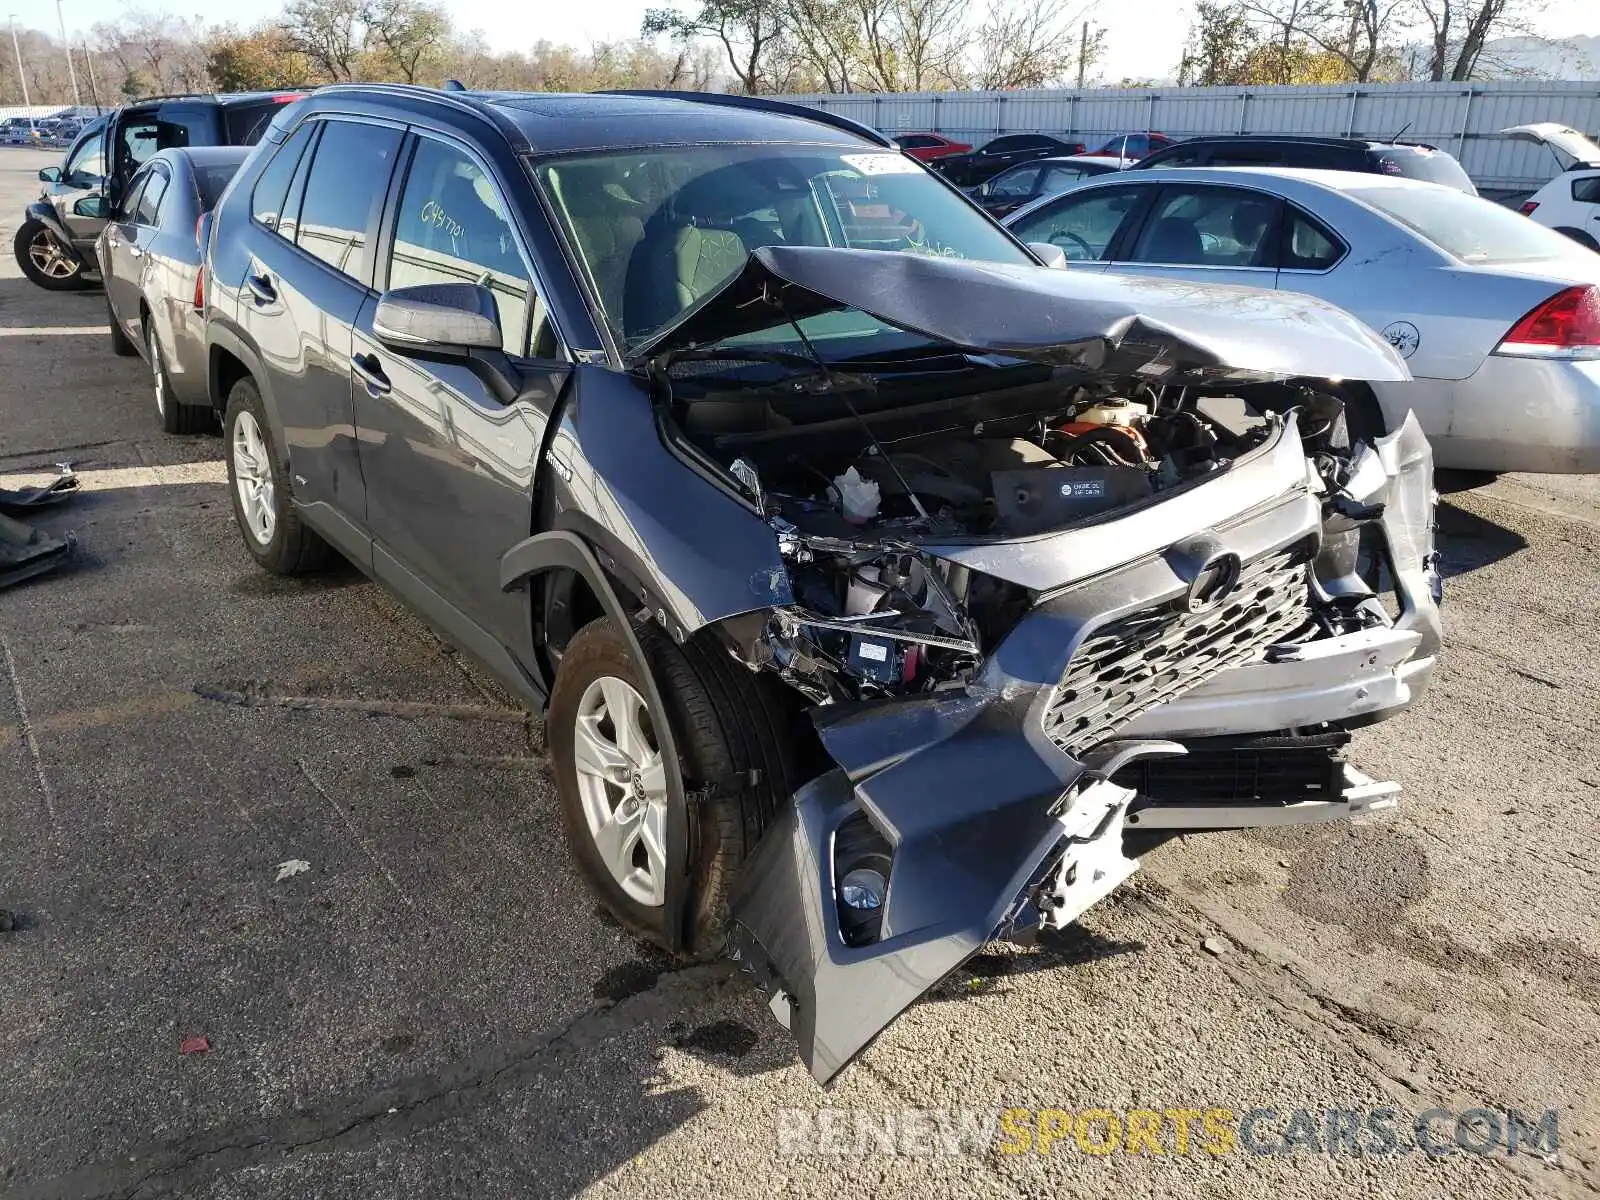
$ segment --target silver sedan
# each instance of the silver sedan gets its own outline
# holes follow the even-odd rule
[[[1158,276],[1307,293],[1350,311],[1387,339],[1406,360],[1414,381],[1362,387],[1355,395],[1359,412],[1393,430],[1412,409],[1433,445],[1437,466],[1467,469],[1574,473],[1600,471],[1600,255],[1501,206],[1439,185],[1375,174],[1247,168],[1155,169],[1091,180],[1013,213],[1005,222],[1022,241],[1060,246],[1072,269]]]

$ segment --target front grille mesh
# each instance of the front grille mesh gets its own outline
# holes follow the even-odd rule
[[[1044,731],[1062,750],[1075,756],[1103,741],[1135,717],[1202,684],[1225,669],[1257,659],[1266,648],[1303,625],[1308,615],[1307,565],[1311,556],[1309,543],[1264,555],[1243,567],[1237,588],[1214,608],[1194,615],[1167,602],[1130,613],[1094,630],[1074,654],[1052,695],[1044,717]]]

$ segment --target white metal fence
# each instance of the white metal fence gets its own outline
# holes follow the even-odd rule
[[[1600,83],[1506,81],[1474,84],[1413,84],[1254,88],[1164,88],[889,94],[796,95],[786,99],[838,113],[886,132],[933,131],[977,143],[1003,132],[1048,132],[1084,142],[1089,149],[1119,133],[1154,130],[1176,137],[1225,133],[1315,134],[1388,139],[1405,130],[1405,139],[1426,142],[1455,155],[1480,188],[1492,191],[1535,190],[1555,174],[1558,167],[1547,149],[1501,137],[1498,131],[1511,125],[1553,121],[1594,134],[1600,131]]]

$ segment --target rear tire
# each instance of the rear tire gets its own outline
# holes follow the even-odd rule
[[[168,433],[184,435],[202,433],[215,427],[215,416],[212,408],[181,404],[174,398],[165,366],[164,357],[154,325],[147,320],[144,326],[148,364],[151,370],[154,399],[163,430]]]
[[[1600,252],[1600,243],[1592,236],[1583,230],[1567,227],[1555,227],[1555,231],[1565,236],[1590,250]]]
[[[110,333],[110,342],[112,351],[115,355],[123,357],[135,356],[138,352],[137,347],[124,331],[118,318],[107,296],[107,310]]]
[[[730,900],[743,865],[781,805],[788,802],[795,776],[784,712],[773,697],[706,634],[678,646],[652,625],[638,631],[648,663],[637,664],[612,620],[603,617],[583,627],[567,645],[553,688],[545,725],[568,842],[579,869],[607,909],[631,932],[663,947],[673,943],[664,879],[653,904],[641,899],[639,881],[650,856],[635,848],[628,859],[607,858],[594,814],[610,805],[613,819],[638,806],[640,772],[617,768],[618,779],[631,774],[634,783],[600,781],[593,769],[592,734],[618,730],[606,692],[647,704],[638,727],[646,733],[665,717],[677,747],[677,762],[665,762],[664,805],[674,804],[673,794],[696,796],[687,806],[688,845],[683,849],[689,872],[682,943],[692,956],[717,952],[726,936]],[[642,672],[649,669],[668,712],[649,711]],[[576,756],[580,739],[585,739],[583,772]],[[662,864],[673,857],[662,841]]]
[[[83,290],[93,285],[84,279],[84,265],[69,248],[63,247],[54,233],[40,221],[31,219],[23,222],[14,237],[13,250],[20,268],[29,281],[46,290],[65,291]]]
[[[331,549],[318,535],[303,524],[293,504],[286,455],[273,444],[271,430],[255,383],[247,377],[236,382],[230,392],[223,426],[230,500],[245,546],[260,566],[272,573],[285,576],[310,572],[324,567],[331,555]]]

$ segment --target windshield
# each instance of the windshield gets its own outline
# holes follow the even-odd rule
[[[1460,164],[1449,154],[1419,147],[1397,146],[1373,150],[1373,161],[1378,172],[1445,185],[1474,196],[1478,195],[1476,189]]]
[[[752,250],[769,245],[844,247],[1016,263],[1032,261],[1016,242],[912,159],[887,150],[768,144],[696,146],[556,158],[538,165],[537,176],[579,256],[608,319],[627,347],[638,346],[738,274]]]
[[[1392,186],[1348,189],[1347,194],[1403,224],[1446,253],[1468,263],[1509,263],[1567,256],[1575,243],[1517,213],[1487,200],[1445,188]]]

